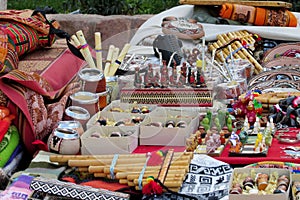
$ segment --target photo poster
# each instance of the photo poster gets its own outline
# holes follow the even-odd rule
[[[229,183],[233,170],[229,164],[217,160],[209,156],[202,154],[195,154],[190,164],[189,170],[179,192],[180,193],[196,197],[200,200],[223,200],[228,199]]]

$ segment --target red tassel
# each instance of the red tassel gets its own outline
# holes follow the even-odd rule
[[[161,195],[163,192],[163,190],[161,186],[155,181],[153,177],[148,177],[147,180],[147,184],[144,185],[142,189],[142,193],[145,195]]]

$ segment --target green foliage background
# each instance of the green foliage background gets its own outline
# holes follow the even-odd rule
[[[68,13],[80,10],[80,13],[89,14],[111,15],[118,14],[134,15],[139,14],[156,14],[173,7],[179,5],[179,0],[8,0],[8,9],[34,9],[38,7],[43,8],[47,6],[53,8],[53,11],[56,11],[58,13]],[[293,8],[290,10],[300,12],[300,4],[299,0],[285,0],[285,2],[293,3]]]
[[[173,7],[179,5],[179,0],[8,0],[7,5],[8,9],[34,9],[38,7],[43,8],[47,6],[52,8],[58,13],[69,13],[78,10],[82,13],[87,14],[97,14],[104,15],[123,14],[131,15],[140,14],[156,14],[160,12]]]

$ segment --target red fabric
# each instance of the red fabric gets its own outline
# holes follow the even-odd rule
[[[300,143],[291,145],[292,144],[287,144],[279,143],[279,142],[276,137],[274,138],[273,138],[271,147],[269,148],[268,153],[266,157],[228,157],[229,149],[229,145],[227,145],[221,155],[221,156],[215,158],[221,161],[234,165],[246,165],[263,161],[276,161],[285,162],[300,163],[300,159],[294,159],[286,155],[285,154],[282,148],[282,147],[291,146],[299,146],[300,148]],[[289,132],[288,135],[295,135],[296,132]]]
[[[74,55],[66,48],[64,51],[52,60],[52,62],[47,61],[48,64],[39,74],[35,73],[30,73],[23,71],[15,70],[1,77],[0,82],[0,89],[10,100],[8,106],[11,112],[17,116],[14,122],[22,136],[22,139],[28,152],[33,155],[37,149],[39,145],[33,145],[34,140],[43,140],[52,130],[54,126],[62,117],[68,96],[72,94],[78,87],[79,83],[70,84],[70,81],[76,76],[78,71],[85,65],[85,62],[81,60]]]
[[[226,145],[225,149],[223,151],[220,156],[215,156],[214,158],[229,164],[236,165],[247,165],[259,162],[266,161],[277,161],[284,162],[299,163],[300,165],[300,159],[294,159],[286,155],[285,154],[283,150],[281,149],[282,147],[291,146],[299,146],[300,148],[300,143],[292,145],[279,143],[279,141],[274,136],[271,147],[269,148],[268,153],[266,157],[230,157],[228,156],[229,152],[229,145]],[[140,153],[155,152],[159,150],[172,149],[177,152],[183,152],[185,149],[185,147],[180,147],[152,146],[139,146],[135,149],[133,153]],[[298,131],[294,132],[285,133],[285,134],[292,135],[294,135],[298,133]],[[291,128],[290,130],[296,130],[292,128]]]
[[[140,145],[142,146],[138,146],[133,152],[134,153],[148,153],[148,152],[152,153],[156,153],[156,152],[161,150],[164,151],[171,149],[174,149],[175,152],[183,152],[185,150],[185,146],[158,146],[150,145],[148,146],[144,145]]]
[[[80,185],[89,186],[94,187],[92,188],[97,188],[106,189],[111,191],[115,191],[128,187],[128,186],[123,184],[110,182],[109,183],[105,181],[99,180],[90,180],[92,181],[88,181],[86,182],[80,183]]]

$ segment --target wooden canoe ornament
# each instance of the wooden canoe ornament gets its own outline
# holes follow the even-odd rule
[[[204,30],[201,24],[199,23],[195,20],[194,19],[178,18],[171,16],[169,17],[165,17],[162,22],[161,27],[162,25],[162,32],[165,34],[171,34],[175,35],[179,38],[181,39],[194,40],[202,38],[205,34]]]
[[[277,46],[266,51],[262,59],[261,60],[262,63],[268,62],[275,59],[279,57],[288,57],[299,58],[300,56],[300,42],[295,42],[297,43],[284,43],[277,45]]]
[[[291,88],[295,89],[300,90],[300,72],[295,70],[269,70],[271,71],[266,71],[262,72],[258,75],[254,76],[253,78],[248,81],[248,89],[251,90],[256,89],[263,90],[269,88]]]

